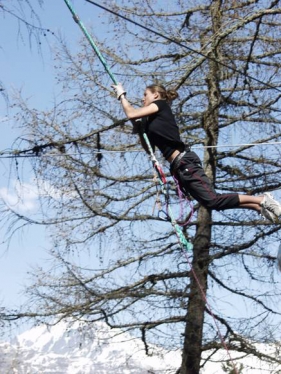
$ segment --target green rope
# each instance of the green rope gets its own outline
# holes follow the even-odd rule
[[[64,0],[66,4],[73,16],[74,21],[78,24],[84,34],[90,43],[90,44],[94,50],[104,67],[107,72],[115,85],[116,84],[118,83],[109,68],[105,60],[99,50],[93,39],[83,24],[80,20],[74,9],[68,0]]]

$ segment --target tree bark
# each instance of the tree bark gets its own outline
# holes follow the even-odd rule
[[[190,293],[186,323],[182,361],[181,374],[198,374],[200,369],[204,319],[204,315],[206,299],[207,285],[207,277],[209,250],[209,246],[211,235],[211,213],[202,207],[199,212],[197,233],[195,238],[194,245],[190,289]]]

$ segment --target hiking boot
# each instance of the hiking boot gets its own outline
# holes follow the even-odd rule
[[[272,213],[277,217],[279,217],[281,214],[281,204],[275,200],[271,194],[267,192],[265,194],[264,192],[264,197],[260,205],[261,205],[262,208],[265,208],[268,212]]]
[[[273,223],[277,223],[276,222],[278,219],[275,215],[268,210],[262,206],[261,205],[261,210],[260,214],[265,218]]]

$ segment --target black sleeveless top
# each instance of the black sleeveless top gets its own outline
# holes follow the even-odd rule
[[[159,111],[149,116],[142,119],[143,129],[147,135],[154,151],[155,149],[155,145],[159,149],[165,158],[168,159],[176,149],[183,153],[185,146],[180,137],[179,130],[170,106],[165,100],[157,100],[152,102],[157,105]]]

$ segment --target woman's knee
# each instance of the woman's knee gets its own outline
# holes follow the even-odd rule
[[[212,210],[216,210],[220,209],[219,206],[219,201],[215,198],[216,199],[208,200],[201,201],[201,204],[206,208]]]
[[[238,194],[234,193],[235,194],[217,194],[217,195],[213,197],[209,197],[208,199],[201,200],[201,204],[206,208],[212,210],[218,210],[233,209],[238,207],[239,205],[239,201]]]

